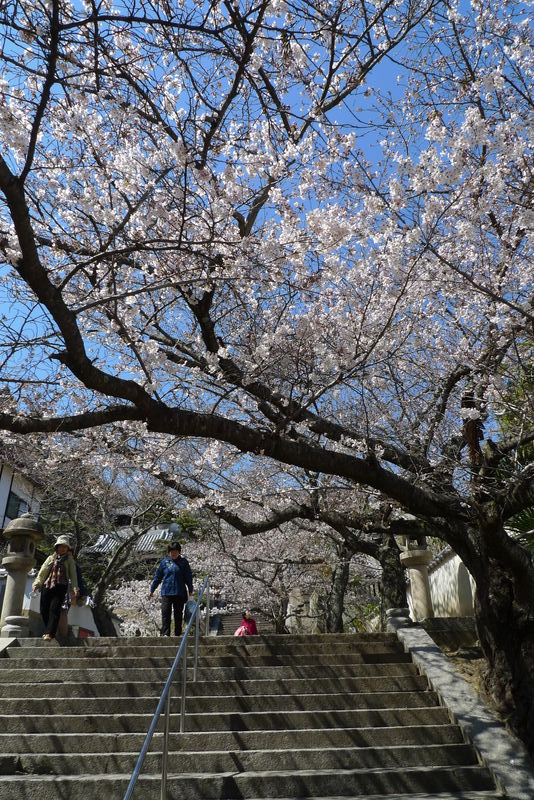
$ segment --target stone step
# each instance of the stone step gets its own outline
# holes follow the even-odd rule
[[[377,632],[364,632],[353,634],[338,633],[334,634],[302,634],[296,635],[268,633],[261,633],[256,637],[234,637],[233,632],[206,639],[215,646],[223,646],[227,643],[241,639],[248,642],[261,640],[271,644],[284,643],[296,643],[300,645],[316,645],[322,643],[336,644],[342,642],[357,645],[361,643],[384,642],[397,643],[398,639],[395,633]]]
[[[388,748],[398,746],[422,746],[437,745],[441,746],[463,744],[463,738],[459,727],[450,723],[445,724],[355,728],[260,731],[218,732],[215,743],[212,733],[194,732],[176,733],[171,731],[169,735],[169,747],[171,751],[208,752],[215,744],[220,751],[272,750],[276,751],[339,748]],[[129,733],[79,732],[73,733],[22,733],[0,734],[0,753],[43,753],[72,754],[101,752],[116,753],[140,752],[147,731]],[[163,734],[156,732],[151,743],[152,749],[161,751]]]
[[[308,728],[376,727],[384,726],[445,724],[450,721],[447,710],[441,707],[426,708],[366,709],[326,711],[265,712],[202,714],[187,714],[186,729],[193,732],[200,731],[294,730]],[[18,714],[2,716],[2,726],[5,733],[74,733],[83,730],[89,732],[136,732],[147,731],[153,715],[131,713],[113,715],[101,714],[71,715],[63,714],[50,717],[38,717],[31,715]],[[176,731],[179,727],[179,714],[171,714],[171,728]]]
[[[199,639],[199,658],[230,657],[234,656],[241,659],[264,656],[324,656],[341,655],[345,657],[352,654],[395,653],[405,654],[402,646],[397,642],[360,642],[352,644],[345,642],[332,643],[324,642],[316,644],[310,652],[310,644],[292,644],[286,641],[274,644],[258,641],[258,637],[234,637],[222,647],[218,639],[209,640]],[[120,657],[121,658],[142,657],[174,658],[178,650],[180,639],[175,640],[176,644],[168,645],[169,638],[165,637],[158,640],[158,644],[146,644],[133,645],[129,643],[83,647],[79,646],[61,646],[56,642],[45,643],[40,641],[35,646],[13,647],[7,648],[7,660],[42,659],[46,652],[46,659],[63,657],[68,660],[75,659]],[[188,640],[188,654],[191,658],[194,651],[194,640]]]
[[[374,643],[379,642],[398,643],[397,635],[390,633],[360,633],[358,634],[315,634],[292,636],[285,634],[270,634],[253,637],[234,637],[233,635],[212,637],[201,636],[199,640],[202,646],[216,647],[224,647],[229,644],[234,646],[239,638],[246,644],[257,642],[262,642],[274,645],[278,644],[289,645],[294,642],[297,646],[322,644],[333,645],[340,643],[347,643],[354,647],[362,643]],[[162,646],[179,645],[181,637],[168,637],[155,636],[151,637],[129,637],[126,641],[125,637],[92,637],[78,640],[72,646],[83,649],[104,647],[123,646],[127,640],[129,646]],[[26,648],[36,647],[48,649],[56,643],[43,642],[40,638],[29,637],[17,640],[17,647]]]
[[[423,793],[395,794],[395,800],[502,800],[503,796],[501,793],[493,791],[485,791],[481,791],[434,793]],[[369,794],[361,795],[352,795],[351,800],[384,800],[384,795]],[[340,796],[328,796],[330,797],[312,798],[307,798],[307,800],[341,800]],[[277,800],[294,800],[294,798],[277,798]],[[249,798],[246,800],[253,800]]]
[[[338,693],[366,693],[375,691],[396,692],[428,691],[428,679],[422,675],[411,674],[402,676],[388,676],[345,678],[306,679],[292,678],[277,680],[206,681],[189,682],[187,686],[187,697],[213,696],[235,694],[246,696],[250,695],[305,694],[313,691],[321,694]],[[110,681],[87,683],[58,679],[54,682],[30,683],[0,683],[0,698],[112,697],[156,697],[161,694],[165,681]]]
[[[477,766],[455,767],[415,767],[368,770],[312,770],[264,772],[231,772],[212,775],[192,774],[183,775],[169,774],[167,785],[167,800],[187,798],[191,800],[236,800],[246,798],[304,798],[334,796],[351,798],[373,794],[398,798],[400,793],[433,792],[445,798],[455,792],[494,791],[493,781],[487,769]],[[59,798],[73,800],[120,797],[126,788],[129,776],[122,774],[59,776],[5,775],[0,783],[0,800],[7,800],[44,797],[48,800]],[[134,797],[150,800],[161,797],[160,776],[140,776]]]
[[[192,773],[245,771],[282,770],[369,769],[418,766],[464,766],[477,764],[473,750],[468,744],[454,745],[434,745],[381,748],[331,748],[300,750],[223,751],[195,752],[170,752],[169,757],[174,772]],[[70,774],[80,774],[84,772],[101,772],[134,771],[138,753],[103,753],[86,754],[43,754],[39,756],[17,753],[0,755],[0,774],[11,774],[16,772]],[[148,753],[143,768],[144,772],[161,772],[161,753]]]
[[[293,656],[289,654],[268,656],[242,655],[204,657],[199,655],[198,662],[199,669],[222,667],[254,669],[259,667],[298,666],[312,667],[317,666],[330,666],[364,664],[412,663],[408,653],[386,652],[384,653],[354,653],[327,655],[299,655]],[[134,667],[138,669],[171,669],[176,654],[161,657],[157,654],[150,657],[133,657],[125,658],[109,655],[95,657],[91,656],[84,659],[72,658],[58,653],[46,658],[46,664],[49,669],[59,669],[66,670],[87,667],[126,669]],[[0,671],[13,669],[18,664],[23,669],[38,669],[43,667],[43,658],[7,659],[0,659]],[[187,663],[193,663],[192,657]]]
[[[352,769],[369,769],[422,766],[472,766],[477,764],[473,748],[466,744],[443,745],[352,748],[333,748],[286,750],[215,751],[199,752],[170,751],[168,756],[173,772],[183,774],[192,773],[255,772],[268,770],[285,771]],[[70,775],[88,773],[132,772],[136,764],[138,752],[56,753],[39,754],[13,753],[0,754],[0,775],[17,773]],[[162,757],[161,752],[149,752],[143,764],[143,773],[161,773]]]
[[[439,705],[438,697],[433,691],[421,692],[382,692],[347,694],[326,694],[314,693],[304,694],[204,696],[196,697],[186,696],[186,713],[242,713],[274,711],[312,711],[407,708],[433,707]],[[138,714],[149,714],[155,711],[158,698],[154,696],[136,697],[71,698],[65,693],[61,700],[61,712],[66,715],[125,714],[132,712]],[[57,698],[15,698],[1,700],[2,714],[16,714],[51,715],[57,712]],[[173,692],[171,710],[179,714],[181,700],[180,685]]]
[[[448,791],[444,793],[422,793],[418,792],[415,794],[411,792],[408,794],[403,793],[394,795],[395,800],[503,800],[504,794],[494,791],[480,790],[482,791],[454,792]],[[371,794],[364,794],[366,795],[356,794],[351,795],[351,800],[384,800],[385,794]],[[306,800],[342,800],[338,794],[337,796],[306,798]],[[296,800],[293,798],[276,798],[276,800]],[[246,800],[252,800],[250,797]],[[253,800],[260,800],[256,798]]]
[[[388,798],[417,800],[498,798],[493,779],[444,707],[393,635],[344,635],[204,637],[199,641],[198,681],[192,684],[192,645],[189,649],[186,733],[179,734],[180,666],[172,692],[168,800],[244,800],[314,798],[325,800]],[[137,639],[88,639],[68,647],[31,639],[5,651],[0,659],[0,700],[3,716],[0,737],[0,800],[106,800],[123,796],[181,638],[141,637]],[[161,800],[160,779],[163,719],[159,721],[132,800]]]
[[[198,679],[211,681],[228,680],[272,679],[273,680],[293,678],[348,678],[413,675],[417,674],[416,667],[411,663],[312,665],[298,665],[247,667],[204,667],[198,669]],[[13,667],[0,669],[0,697],[2,692],[1,685],[5,683],[22,682],[53,682],[58,680],[87,682],[118,681],[146,681],[148,674],[153,681],[166,681],[169,673],[169,668],[160,668],[149,670],[137,667],[125,668],[81,665],[77,668],[51,668],[41,663],[40,668],[30,669],[23,667],[17,668]],[[188,681],[193,679],[193,670],[188,667]]]

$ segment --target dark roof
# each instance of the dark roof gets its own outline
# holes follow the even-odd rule
[[[158,546],[159,542],[166,542],[171,540],[177,536],[175,527],[169,528],[152,528],[145,533],[139,536],[135,529],[128,527],[124,527],[116,530],[108,534],[101,535],[91,547],[87,548],[87,552],[100,553],[111,553],[113,549],[127,540],[133,539],[132,548],[139,552],[150,552],[160,550]]]

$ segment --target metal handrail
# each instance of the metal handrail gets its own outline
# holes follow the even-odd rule
[[[209,574],[204,581],[195,606],[187,626],[160,698],[126,791],[123,800],[130,800],[146,756],[161,713],[165,705],[165,724],[163,744],[162,765],[161,800],[166,800],[167,774],[167,765],[171,696],[170,691],[171,685],[181,657],[183,658],[182,683],[180,714],[180,732],[183,733],[185,728],[185,701],[187,673],[187,642],[190,629],[195,619],[195,646],[193,682],[197,679],[199,625],[200,617],[199,611],[201,599],[206,591],[206,617],[205,636],[209,634],[210,621],[209,584]]]

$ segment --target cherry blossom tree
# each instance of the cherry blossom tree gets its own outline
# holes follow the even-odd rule
[[[368,584],[378,576],[378,570],[367,560],[353,559],[327,535],[319,535],[315,529],[299,530],[291,536],[287,530],[275,530],[265,534],[255,534],[244,537],[228,526],[216,522],[205,526],[202,535],[184,542],[183,553],[190,563],[194,574],[195,592],[199,589],[205,575],[210,574],[212,593],[216,584],[221,598],[221,609],[212,607],[212,614],[229,612],[248,608],[272,620],[278,633],[286,631],[294,613],[289,607],[291,595],[297,589],[299,595],[315,595],[318,601],[305,616],[321,630],[344,630],[337,618],[331,621],[332,611],[328,602],[330,593],[338,590],[336,573],[343,574],[342,602],[339,610],[340,616],[345,606],[353,613],[357,613],[361,605],[362,596],[367,600],[364,580]],[[160,614],[158,604],[147,600],[148,580],[122,580],[119,585],[107,589],[106,601],[121,618],[121,629],[125,635],[157,635]],[[349,577],[355,582],[348,588]]]
[[[350,613],[359,604],[354,592],[356,583],[361,592],[362,578],[368,585],[379,577],[379,565],[373,565],[372,559],[362,556],[354,558],[355,553],[341,536],[336,536],[328,526],[297,522],[269,528],[264,524],[265,532],[251,534],[246,525],[241,525],[247,535],[231,534],[224,525],[225,533],[218,532],[218,546],[211,549],[211,573],[218,581],[221,565],[225,565],[226,574],[222,581],[226,589],[226,596],[243,607],[250,606],[259,610],[274,621],[278,631],[282,632],[291,626],[289,606],[292,593],[310,597],[314,607],[308,612],[319,628],[331,632],[343,632],[345,623]]]
[[[261,613],[274,622],[277,632],[284,633],[288,615],[288,604],[291,592],[297,588],[306,593],[324,589],[328,581],[325,569],[328,559],[321,547],[322,541],[313,532],[301,530],[291,538],[286,531],[274,529],[267,534],[257,534],[244,537],[227,526],[217,524],[214,530],[195,545],[189,544],[188,551],[193,569],[209,572],[213,581],[221,587],[222,598],[238,609],[250,608]]]
[[[130,462],[127,470],[102,472],[97,466],[102,462],[87,450],[88,441],[84,438],[78,441],[71,439],[68,444],[38,434],[26,437],[15,435],[0,444],[0,459],[31,479],[33,484],[39,487],[40,501],[40,521],[43,526],[45,537],[38,549],[47,553],[53,549],[53,543],[59,533],[67,534],[94,604],[93,611],[101,635],[116,635],[105,600],[108,589],[121,583],[143,568],[145,561],[154,562],[154,554],[140,553],[137,548],[140,539],[154,526],[175,520],[178,514],[173,497],[148,475],[134,471]],[[100,537],[106,537],[113,546],[100,549],[96,547]],[[126,516],[130,524],[119,523],[120,516]],[[147,574],[152,567],[145,566]]]
[[[366,574],[373,572],[376,581],[380,576],[382,623],[387,608],[406,606],[406,576],[399,560],[399,549],[395,536],[415,533],[413,520],[396,519],[390,522],[391,506],[385,507],[363,492],[355,493],[354,487],[297,470],[257,469],[253,467],[233,473],[221,467],[212,475],[212,469],[204,463],[201,474],[197,463],[195,483],[179,465],[185,461],[183,456],[173,460],[172,475],[160,469],[165,456],[160,454],[156,475],[165,487],[173,489],[196,509],[206,509],[244,537],[256,539],[249,544],[252,551],[259,546],[263,561],[266,552],[299,551],[290,560],[304,567],[311,551],[317,553],[311,564],[322,564],[329,577],[329,584],[320,584],[325,606],[326,631],[343,632],[346,593],[358,567]],[[240,563],[239,548],[221,541],[222,549],[229,557],[234,571],[244,577],[247,569]],[[272,584],[271,574],[260,579],[267,587]],[[312,533],[317,544],[310,550],[309,537]],[[283,608],[280,604],[279,620],[283,619]],[[288,592],[286,588],[281,594],[287,601]],[[208,491],[202,490],[201,485],[213,487]],[[281,562],[278,554],[275,564]],[[249,543],[242,543],[243,550]]]
[[[2,31],[0,204],[2,428],[15,433],[86,433],[102,452],[102,467],[130,451],[171,467],[184,439],[191,439],[198,454],[191,472],[208,462],[229,474],[258,459],[329,477],[365,493],[380,508],[372,523],[379,534],[411,519],[414,532],[430,531],[454,547],[476,580],[478,629],[489,666],[489,689],[516,732],[534,748],[533,565],[529,554],[506,533],[506,521],[533,503],[533,466],[525,446],[533,440],[530,392],[513,391],[528,384],[533,347],[532,234],[532,54],[527,3],[472,0],[471,5],[425,0],[398,2],[201,2],[81,4],[6,0],[0,12]],[[388,90],[386,64],[395,65],[400,81]],[[503,413],[515,421],[505,432],[498,420]]]
[[[147,582],[142,580],[123,581],[119,588],[108,588],[106,595],[106,602],[120,620],[120,627],[122,635],[129,636],[159,636],[161,621],[161,611],[159,605],[147,597]]]

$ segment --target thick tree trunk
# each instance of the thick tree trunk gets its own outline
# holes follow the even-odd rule
[[[286,624],[287,615],[288,609],[288,598],[284,597],[283,599],[280,599],[280,604],[277,610],[274,614],[273,618],[275,626],[275,630],[276,634],[282,634],[287,633]]]
[[[93,614],[97,628],[101,636],[106,637],[113,637],[117,636],[117,632],[112,620],[112,616],[110,610],[102,603],[96,604],[93,610]]]
[[[488,662],[486,674],[486,687],[498,710],[513,731],[527,746],[534,756],[534,582],[532,578],[532,566],[522,571],[514,558],[514,564],[504,563],[501,556],[498,560],[489,558],[483,571],[479,568],[476,578],[477,586],[475,609],[478,632],[482,648]]]
[[[353,553],[344,543],[338,547],[338,561],[332,575],[331,588],[326,604],[326,629],[328,633],[334,633],[343,632],[343,616],[345,596],[349,580],[350,561]]]
[[[404,568],[400,561],[400,550],[393,535],[389,534],[385,536],[378,549],[377,558],[382,568],[381,589],[381,605],[380,614],[381,628],[385,629],[385,611],[390,608],[403,608],[408,605],[406,591],[406,577]]]

